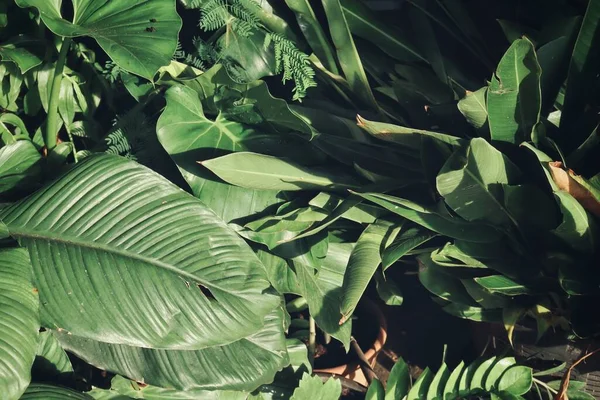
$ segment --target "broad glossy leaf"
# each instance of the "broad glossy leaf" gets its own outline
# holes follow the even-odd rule
[[[23,35],[12,37],[9,41],[0,44],[0,56],[3,61],[11,61],[18,65],[20,70],[23,74],[42,63],[45,53],[46,43],[40,39],[28,37]]]
[[[278,137],[260,133],[241,124],[218,117],[213,121],[205,116],[198,94],[188,87],[174,86],[165,93],[167,105],[157,123],[157,135],[161,144],[177,165],[182,175],[190,186],[194,195],[221,217],[227,221],[251,215],[281,201],[277,196],[278,191],[257,191],[233,186],[220,181],[198,162],[216,157],[225,153],[258,149],[265,146],[267,142],[271,145],[279,141]]]
[[[376,206],[359,203],[349,209],[340,216],[344,218],[359,223],[373,223],[379,217],[388,212]],[[319,208],[329,213],[334,212],[346,199],[332,193],[322,192],[309,201],[309,205]]]
[[[332,377],[324,383],[319,376],[312,376],[305,373],[298,387],[294,392],[290,400],[335,400],[339,399],[342,390],[340,381]]]
[[[280,303],[278,297],[264,292],[269,288],[264,267],[244,241],[201,202],[145,167],[120,157],[104,155],[86,158],[61,178],[24,200],[2,211],[0,217],[8,227],[11,235],[29,250],[40,295],[42,322],[44,326],[63,329],[77,336],[114,343],[160,348],[195,349],[229,343],[252,334],[262,327],[264,317]]]
[[[407,396],[405,400],[420,400],[425,399],[428,391],[429,386],[433,380],[434,376],[430,369],[426,368],[421,374],[412,387]]]
[[[502,184],[508,184],[519,178],[521,174],[517,167],[503,154],[497,150],[482,138],[474,138],[468,148],[457,150],[446,163],[440,172],[436,180],[438,192],[443,196],[446,203],[460,216],[469,221],[483,221],[499,226],[506,226],[516,222],[503,205]]]
[[[85,393],[78,392],[68,388],[40,383],[32,383],[27,389],[27,390],[19,400],[93,400],[93,397]]]
[[[373,94],[353,39],[351,31],[342,7],[339,0],[322,0],[323,6],[329,27],[330,34],[338,55],[338,59],[347,82],[356,97],[362,100],[363,103],[373,109],[379,109]]]
[[[97,388],[93,388],[88,394],[97,400],[117,400],[134,399],[157,400],[193,400],[197,399],[208,400],[247,400],[249,393],[241,391],[221,391],[189,390],[183,391],[170,388],[165,388],[149,385],[141,385],[136,382],[117,375],[111,381],[111,387],[109,390]]]
[[[44,331],[39,334],[39,338],[36,361],[34,367],[34,372],[43,372],[45,377],[55,376],[60,374],[73,372],[73,368],[70,360],[66,352],[62,348],[52,331]]]
[[[469,385],[469,390],[474,391],[479,390],[483,390],[485,386],[486,379],[490,370],[497,361],[497,357],[492,357],[488,359],[479,364],[477,368],[474,372]]]
[[[369,225],[360,236],[350,256],[345,273],[342,291],[342,301],[340,311],[342,315],[340,322],[344,322],[351,316],[363,295],[368,285],[381,262],[381,253],[384,242],[390,234],[391,231],[398,222],[393,220],[379,220],[374,223]]]
[[[385,278],[380,270],[375,273],[376,289],[378,293],[380,298],[388,305],[393,306],[397,306],[402,305],[403,301],[403,296],[401,291],[394,281]]]
[[[554,103],[561,86],[564,82],[568,70],[570,47],[572,43],[568,36],[561,36],[541,46],[537,51],[537,56],[542,72],[540,84],[541,84],[542,104],[542,113],[546,114],[553,109]],[[578,26],[573,23],[573,27]]]
[[[531,368],[524,366],[512,366],[503,373],[498,383],[497,390],[504,391],[517,396],[522,395],[528,392],[532,385],[533,380]]]
[[[0,148],[0,195],[17,188],[32,182],[41,172],[42,157],[33,144],[33,143],[27,140],[20,140]]]
[[[385,389],[381,383],[378,379],[374,379],[370,384],[368,388],[367,392],[365,396],[365,400],[384,400],[385,393]]]
[[[532,128],[539,120],[541,107],[540,79],[541,71],[535,52],[534,46],[527,38],[515,40],[502,58],[491,80],[487,95],[488,118],[492,140],[518,144],[528,138]]]
[[[427,62],[423,55],[419,54],[414,45],[394,27],[386,24],[371,11],[362,3],[356,0],[341,0],[341,5],[349,27],[353,34],[367,40],[378,47],[388,55],[400,61],[409,62],[418,60]]]
[[[486,86],[474,92],[470,92],[458,102],[458,109],[464,116],[471,125],[478,129],[483,128],[487,121],[488,117],[488,112],[486,103],[488,87]]]
[[[256,153],[244,152],[238,152],[201,162],[201,164],[225,181],[231,184],[249,189],[262,190],[292,191],[301,190],[321,190],[342,191],[359,188],[360,184],[350,177],[330,170],[310,168],[276,157]]]
[[[265,324],[263,329],[247,337],[223,346],[215,346],[195,351],[183,350],[159,350],[98,342],[62,332],[55,333],[64,348],[96,367],[117,373],[135,380],[157,386],[182,390],[253,390],[262,384],[271,383],[276,372],[289,363],[283,329],[282,310],[276,310],[265,318]]]
[[[567,89],[562,110],[561,127],[562,132],[573,132],[571,136],[574,140],[572,146],[578,145],[582,137],[581,133],[574,130],[585,111],[585,107],[594,95],[593,85],[590,84],[595,78],[600,65],[600,0],[590,0],[588,4],[575,45],[570,62],[567,83]]]
[[[174,0],[148,0],[138,1],[134,4],[104,0],[72,0],[74,17],[72,21],[65,20],[61,15],[62,0],[15,0],[20,7],[34,7],[39,10],[42,20],[51,31],[60,36],[67,37],[75,37],[88,36],[94,38],[102,48],[119,67],[127,71],[151,80],[161,66],[168,65],[175,51],[178,35],[182,22],[176,11]]]
[[[487,309],[479,307],[475,307],[457,303],[453,303],[443,307],[443,310],[448,313],[459,318],[467,319],[479,322],[502,322],[502,309]]]
[[[346,243],[330,243],[328,249],[327,256],[324,260],[319,271],[315,273],[314,269],[304,264],[293,262],[297,275],[301,293],[308,303],[310,312],[321,329],[340,341],[349,351],[352,322],[350,319],[340,326],[339,322],[340,318],[341,292],[344,279],[344,274],[354,244]]]
[[[386,384],[386,391],[385,400],[392,400],[403,399],[408,393],[411,379],[408,364],[401,358],[399,358],[394,365],[388,377]]]
[[[419,205],[408,200],[392,196],[376,193],[354,193],[357,195],[391,211],[428,229],[441,234],[458,239],[462,239],[475,242],[493,242],[500,238],[501,232],[488,225],[478,223],[468,222],[462,219],[451,216],[443,207],[445,207],[442,203],[435,209],[430,209]]]
[[[266,31],[255,29],[251,35],[241,35],[236,33],[234,29],[228,28],[218,40],[218,46],[223,49],[220,56],[219,62],[223,65],[229,76],[233,81],[242,84],[249,83],[267,76],[276,75],[274,50],[264,46],[266,35]]]
[[[0,394],[8,400],[18,399],[28,386],[31,377],[30,370],[36,355],[38,336],[38,331],[40,326],[38,314],[39,305],[37,289],[32,285],[32,267],[26,250],[18,248],[0,249]]]
[[[281,294],[291,293],[300,295],[296,274],[289,266],[285,259],[279,257],[264,250],[260,249],[255,252],[265,267],[267,272],[267,276],[273,287]]]
[[[387,123],[366,120],[360,116],[357,116],[357,120],[358,126],[362,128],[375,137],[385,141],[395,143],[416,150],[420,149],[422,145],[421,136],[426,136],[447,144],[454,146],[458,146],[464,143],[464,139],[441,133],[400,126]]]
[[[461,279],[461,281],[466,290],[469,294],[478,304],[480,306],[486,309],[500,309],[506,307],[510,302],[510,298],[498,294],[494,294],[488,291],[481,286],[472,279]]]

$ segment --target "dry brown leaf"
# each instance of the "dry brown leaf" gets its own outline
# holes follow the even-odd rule
[[[589,190],[582,185],[575,179],[576,175],[572,170],[568,170],[563,169],[562,162],[550,162],[549,165],[552,176],[554,181],[560,190],[567,192],[573,196],[585,209],[595,215],[600,217],[600,203]]]
[[[558,392],[555,397],[555,400],[569,400],[567,393],[568,388],[570,381],[570,377],[572,372],[575,367],[586,359],[590,357],[600,351],[600,348],[599,348],[583,356],[573,363],[569,368],[565,374],[562,380],[561,385]]]

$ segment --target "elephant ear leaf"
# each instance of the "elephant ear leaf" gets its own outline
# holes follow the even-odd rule
[[[0,391],[2,398],[10,400],[20,398],[29,384],[31,367],[36,355],[39,326],[38,309],[39,305],[37,292],[32,283],[32,268],[26,249],[12,248],[0,250]]]
[[[197,349],[230,343],[252,334],[262,328],[265,316],[279,305],[279,297],[266,292],[270,287],[264,267],[252,250],[239,236],[201,202],[152,171],[132,161],[113,155],[89,156],[62,177],[24,200],[1,211],[0,216],[12,236],[28,249],[41,299],[40,314],[43,326],[60,328],[75,335],[108,343],[167,349]]]
[[[169,64],[176,48],[178,35],[182,22],[176,11],[175,0],[147,0],[132,2],[128,1],[88,0],[71,0],[73,8],[73,22],[66,21],[61,14],[62,0],[15,0],[19,7],[36,7],[43,21],[52,32],[63,37],[79,37],[86,36],[94,38],[102,48],[119,67],[127,71],[151,80],[159,68]]]

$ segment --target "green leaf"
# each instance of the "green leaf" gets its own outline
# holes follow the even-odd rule
[[[223,153],[256,149],[281,141],[279,137],[260,133],[239,123],[219,117],[214,121],[210,120],[205,116],[198,94],[188,87],[174,86],[165,93],[167,105],[157,123],[157,135],[161,144],[177,165],[182,175],[190,186],[193,193],[218,215],[227,221],[251,215],[281,201],[277,196],[278,191],[256,191],[230,185],[219,181],[205,168],[197,162],[217,157]]]
[[[427,392],[430,385],[434,377],[433,374],[429,368],[426,368],[421,374],[412,387],[407,396],[405,400],[419,400],[426,399]]]
[[[385,400],[392,400],[403,399],[408,393],[410,385],[410,374],[408,364],[401,358],[399,358],[394,365],[388,377]]]
[[[475,242],[494,242],[501,236],[500,232],[488,225],[470,222],[452,216],[442,207],[446,207],[441,203],[436,209],[429,209],[407,200],[387,195],[376,193],[354,193],[357,195],[391,211],[426,228],[438,233],[457,239],[462,239]]]
[[[563,218],[561,224],[552,232],[576,250],[591,253],[595,251],[599,233],[597,224],[593,218],[573,196],[566,192],[560,191],[555,191],[554,195],[558,202]]]
[[[458,146],[464,143],[464,139],[441,133],[405,127],[387,123],[366,120],[359,115],[357,118],[358,125],[376,138],[411,148],[417,150],[422,147],[421,136],[425,136],[430,137],[440,142],[454,146]]]
[[[321,267],[317,273],[311,267],[299,262],[293,262],[298,279],[301,294],[308,302],[310,314],[314,317],[317,325],[325,332],[342,342],[346,350],[349,351],[352,321],[348,320],[343,324],[339,325],[341,300],[340,295],[344,279],[344,273],[348,264],[353,245],[348,243],[329,243],[327,255],[323,261]]]
[[[490,370],[496,362],[497,358],[496,357],[492,357],[480,363],[477,368],[474,372],[470,381],[469,386],[469,391],[474,391],[483,390],[485,386],[486,379]]]
[[[88,157],[62,177],[31,196],[1,211],[0,217],[8,227],[11,235],[29,250],[40,295],[42,324],[47,327],[60,328],[75,335],[106,342],[148,347],[178,349],[195,349],[229,343],[254,333],[263,326],[264,317],[279,304],[279,297],[265,292],[270,286],[263,266],[245,242],[202,203],[147,168],[121,157],[104,155]],[[219,324],[209,323],[219,319]]]
[[[565,36],[561,36],[541,46],[537,51],[537,56],[542,72],[540,84],[541,84],[542,104],[542,112],[545,116],[549,111],[553,110],[554,103],[561,86],[564,82],[568,69],[569,61],[569,53],[571,50],[571,41],[569,37]],[[577,25],[573,23],[573,28]]]
[[[111,381],[111,389],[109,390],[94,388],[88,394],[97,400],[117,400],[134,399],[157,400],[192,400],[196,399],[209,400],[246,400],[248,396],[248,392],[238,391],[220,391],[190,390],[182,391],[170,388],[163,388],[150,385],[143,386],[133,381],[117,375]]]
[[[507,332],[507,336],[510,344],[514,347],[513,339],[513,335],[515,327],[518,322],[525,314],[527,310],[521,307],[507,307],[502,310],[503,315],[502,317],[504,326]]]
[[[339,62],[349,86],[356,96],[362,100],[364,104],[375,110],[379,107],[375,99],[354,42],[347,19],[339,0],[322,0],[323,7],[326,15],[332,40],[337,52]]]
[[[348,210],[341,214],[341,217],[359,223],[365,223],[369,224],[375,222],[375,220],[388,212],[378,207],[368,204],[363,204],[359,203],[348,209]],[[309,205],[323,210],[330,214],[336,210],[346,199],[331,193],[321,192],[317,196],[310,200]]]
[[[600,0],[590,0],[575,44],[570,62],[567,81],[567,88],[562,110],[561,125],[561,131],[572,132],[571,136],[573,145],[579,145],[582,133],[578,133],[575,129],[585,111],[587,105],[595,96],[594,86],[590,83],[596,79],[597,72],[600,68]]]
[[[382,255],[382,266],[384,271],[401,258],[419,246],[425,243],[431,239],[437,236],[437,234],[419,226],[413,226],[406,229],[402,228],[399,235],[395,238],[393,242],[386,247]]]
[[[466,220],[487,222],[499,226],[509,226],[511,222],[516,223],[503,205],[503,195],[501,185],[509,183],[519,178],[521,174],[517,167],[503,154],[490,145],[484,138],[474,138],[466,150],[462,149],[456,151],[445,164],[436,179],[437,188],[447,204],[459,215]]]
[[[340,398],[342,389],[340,381],[334,378],[329,379],[324,384],[319,376],[311,376],[305,373],[297,388],[294,392],[290,400],[337,400]]]
[[[492,140],[518,144],[525,140],[529,135],[533,126],[537,123],[540,117],[541,104],[540,81],[541,70],[537,60],[533,44],[527,39],[519,39],[514,41],[502,58],[491,81],[487,95],[488,118]]]
[[[530,390],[533,381],[532,370],[531,368],[523,366],[512,366],[503,373],[498,383],[497,390],[504,391],[517,396],[525,394]]]
[[[533,374],[534,377],[542,376],[546,376],[553,375],[557,373],[562,372],[567,367],[567,363],[566,361],[554,367],[550,368],[549,369],[535,372]],[[559,381],[559,385],[560,383],[562,381]]]
[[[201,164],[225,181],[231,184],[249,189],[290,191],[303,190],[320,190],[343,191],[349,189],[356,189],[361,186],[350,177],[342,174],[338,174],[334,171],[307,167],[275,157],[251,152],[238,152],[201,162]]]
[[[490,391],[494,390],[496,387],[500,378],[508,368],[512,367],[516,364],[516,360],[512,357],[505,357],[498,360],[489,371],[486,378],[484,388],[485,390]]]
[[[73,121],[75,116],[75,104],[74,89],[71,81],[67,79],[63,79],[61,83],[59,95],[58,110],[61,117],[68,130]]]
[[[28,37],[24,35],[20,35],[12,38],[8,41],[0,44],[0,56],[3,61],[11,61],[17,64],[22,74],[24,74],[33,68],[41,64],[45,54],[46,43],[40,39]]]
[[[351,316],[363,295],[374,274],[381,262],[381,252],[383,244],[396,224],[395,221],[379,220],[374,223],[369,225],[360,236],[350,256],[345,273],[342,291],[342,301],[340,311],[342,315],[340,323],[344,322]]]
[[[488,119],[488,112],[486,102],[488,87],[486,86],[474,92],[468,92],[466,96],[459,101],[457,106],[459,110],[469,123],[477,129],[483,128]]]
[[[453,303],[457,303],[472,306],[476,306],[475,302],[465,289],[460,280],[444,272],[443,269],[432,262],[430,254],[423,254],[417,258],[419,262],[419,279],[425,288],[435,295]]]
[[[479,307],[475,307],[457,303],[453,303],[443,307],[443,310],[448,313],[459,318],[467,319],[479,322],[501,322],[502,318],[502,309],[487,309]]]
[[[441,367],[439,368],[432,381],[427,394],[427,399],[441,399],[444,393],[444,387],[450,375],[450,371],[447,366],[446,363],[442,363]]]
[[[273,287],[281,294],[293,293],[294,294],[300,294],[296,274],[288,265],[286,261],[282,258],[263,250],[260,249],[255,252],[265,267],[267,272],[267,276]]]
[[[508,296],[517,296],[531,293],[531,290],[525,286],[518,283],[509,278],[504,275],[493,275],[484,277],[474,278],[475,282],[476,282],[491,293],[499,293]]]
[[[385,389],[381,383],[378,379],[374,379],[370,384],[368,388],[367,392],[365,396],[365,400],[384,400],[385,393]]]
[[[308,0],[285,0],[286,5],[294,12],[298,25],[311,48],[315,54],[327,69],[334,74],[339,74],[336,63],[336,59],[333,48],[329,42],[328,38],[321,26]]]
[[[20,399],[21,400],[66,400],[64,399],[73,400],[93,400],[93,397],[85,393],[78,392],[67,388],[40,383],[34,383],[29,386],[26,391]]]
[[[72,22],[65,20],[61,15],[61,0],[15,0],[19,7],[34,7],[38,9],[45,25],[56,35],[64,37],[75,37],[88,36],[94,38],[102,48],[119,67],[127,71],[151,80],[161,66],[168,65],[175,51],[178,35],[182,22],[176,11],[175,2],[171,0],[146,0],[132,4],[125,2],[104,1],[100,3],[93,0],[72,0],[74,17]]]
[[[181,390],[253,390],[260,385],[272,382],[276,372],[289,363],[283,331],[282,310],[274,311],[265,318],[265,325],[263,329],[250,336],[222,346],[215,346],[195,351],[159,350],[100,342],[60,332],[55,333],[63,347],[92,365],[124,376],[156,386]]]
[[[57,339],[51,331],[47,331],[39,333],[39,340],[37,350],[37,355],[34,367],[35,372],[43,373],[45,377],[52,376],[57,376],[62,373],[68,373],[73,372],[73,368],[68,356],[61,346]]]
[[[32,273],[31,264],[26,250],[17,248],[6,249],[0,249],[0,361],[0,393],[8,400],[18,399],[27,387],[31,378],[30,371],[37,351],[38,331],[40,326],[38,314],[39,303],[37,290],[32,283]]]
[[[375,273],[376,289],[381,299],[388,305],[393,306],[397,306],[402,305],[403,301],[402,293],[399,287],[391,280],[385,278],[380,270]]]
[[[41,172],[42,159],[40,154],[36,149],[32,142],[25,140],[20,140],[16,142],[0,148],[0,195],[23,186],[29,183],[33,183]]]
[[[222,50],[219,61],[223,66],[233,81],[242,84],[249,83],[267,76],[276,75],[274,51],[264,46],[267,33],[257,29],[249,36],[237,34],[233,29],[229,28],[225,32],[219,39],[217,44]]]
[[[443,392],[443,396],[442,400],[454,400],[458,392],[459,381],[465,369],[465,364],[462,360],[459,365],[452,371],[446,382]]]
[[[407,38],[403,37],[402,32],[387,24],[383,20],[372,13],[362,2],[355,0],[341,0],[341,5],[347,22],[352,34],[367,40],[381,49],[386,54],[400,61],[408,62],[415,61],[427,61],[423,55],[419,54],[415,47]]]

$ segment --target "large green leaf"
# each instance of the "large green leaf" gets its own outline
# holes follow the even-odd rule
[[[570,145],[574,147],[585,137],[574,129],[586,110],[586,106],[596,95],[595,87],[592,83],[597,77],[597,73],[600,68],[600,0],[590,0],[575,44],[570,62],[567,81],[567,90],[565,96],[561,120],[561,128],[574,144]]]
[[[399,358],[390,372],[387,382],[385,400],[390,400],[403,399],[409,391],[410,381],[409,365],[401,358]]]
[[[3,61],[11,61],[18,65],[23,74],[42,63],[45,53],[46,43],[40,39],[32,38],[23,35],[19,35],[0,45],[0,56]]]
[[[470,92],[463,98],[457,104],[459,110],[471,125],[478,129],[482,128],[486,124],[488,117],[488,112],[486,102],[488,87],[486,86],[474,92]]]
[[[16,142],[0,148],[0,195],[31,182],[41,171],[41,155],[36,149],[33,143],[27,140],[20,140]]]
[[[528,137],[533,127],[539,120],[541,108],[541,94],[540,83],[541,69],[538,63],[533,44],[526,38],[514,41],[501,60],[491,80],[487,96],[487,106],[491,136],[493,140],[519,144]]]
[[[328,247],[328,252],[318,272],[315,273],[314,269],[302,263],[293,262],[296,272],[301,294],[308,302],[310,314],[314,317],[317,324],[322,330],[342,342],[345,348],[349,350],[352,321],[348,320],[343,324],[339,325],[340,315],[341,293],[345,272],[353,245],[348,243],[331,243]]]
[[[38,308],[39,307],[37,290],[32,283],[32,269],[27,251],[23,249],[11,248],[13,249],[0,249],[0,391],[3,399],[11,400],[18,399],[28,386],[31,377],[30,370],[36,355],[39,325]]]
[[[0,217],[8,227],[11,235],[30,251],[41,302],[41,319],[44,326],[63,329],[75,335],[107,342],[157,348],[196,349],[229,343],[253,333],[262,327],[265,316],[279,304],[279,297],[265,293],[269,286],[264,267],[243,240],[202,203],[147,168],[121,157],[104,155],[86,158],[61,178],[28,198],[2,211]]]
[[[44,377],[48,377],[57,376],[62,373],[69,373],[73,372],[73,367],[67,354],[62,348],[52,331],[44,331],[39,334],[39,339],[37,351],[36,361],[34,365],[34,371],[43,374]]]
[[[355,194],[383,207],[430,230],[457,239],[462,239],[475,242],[494,242],[501,236],[500,232],[491,226],[484,224],[469,222],[451,215],[444,209],[445,205],[441,204],[435,209],[421,206],[408,200],[388,195],[376,193],[355,193]]]
[[[425,288],[435,295],[453,303],[471,306],[475,306],[476,304],[472,297],[468,293],[460,280],[446,273],[443,269],[432,262],[430,254],[424,254],[418,258],[419,264],[419,279]]]
[[[337,52],[338,58],[343,72],[350,88],[358,98],[362,100],[364,104],[374,109],[379,109],[373,94],[355,44],[344,12],[339,0],[322,0],[322,4],[326,15],[332,40]]]
[[[256,149],[276,143],[280,140],[275,136],[257,132],[237,122],[227,120],[219,116],[213,121],[205,116],[198,94],[192,89],[182,86],[174,86],[165,93],[167,105],[157,123],[157,135],[162,145],[172,158],[195,195],[218,215],[227,221],[253,214],[281,201],[277,196],[278,191],[256,191],[230,185],[221,181],[197,162],[213,158],[224,153]]]
[[[249,189],[286,191],[305,190],[319,190],[342,191],[349,189],[358,189],[361,185],[350,177],[330,170],[311,168],[305,167],[281,158],[250,152],[238,152],[201,162],[201,164],[209,169],[223,180],[231,184]]]
[[[94,38],[102,48],[119,67],[127,71],[151,80],[160,67],[169,64],[176,48],[178,36],[182,23],[175,7],[175,0],[141,0],[134,3],[128,2],[104,0],[71,0],[73,7],[73,22],[65,20],[61,15],[62,0],[15,0],[20,7],[34,7],[38,9],[43,21],[50,30],[59,36],[68,37],[88,36]]]
[[[438,192],[443,196],[446,203],[459,215],[467,221],[482,221],[501,226],[516,222],[503,205],[503,194],[501,185],[513,182],[521,176],[520,171],[506,156],[497,150],[482,138],[474,138],[468,148],[457,150],[446,163],[438,175],[436,180]]]
[[[384,271],[401,258],[417,247],[437,236],[437,234],[419,226],[408,226],[408,224],[404,224],[398,236],[394,240],[393,242],[386,247],[382,255],[382,266]]]
[[[305,373],[298,387],[294,392],[290,400],[339,400],[342,390],[340,381],[332,377],[325,382],[323,382],[319,376],[311,376]]]
[[[20,399],[23,400],[93,400],[93,397],[85,393],[78,392],[68,388],[40,383],[34,383],[29,386],[26,391]]]
[[[381,255],[384,241],[386,240],[397,223],[385,220],[379,220],[367,227],[359,238],[350,256],[345,273],[342,291],[342,299],[340,312],[342,313],[341,322],[346,321],[352,314],[356,308],[374,274],[381,262]]]
[[[256,333],[247,337],[223,346],[215,346],[196,351],[182,350],[159,350],[137,347],[104,343],[60,332],[55,332],[63,347],[94,366],[126,376],[134,380],[157,386],[182,390],[253,390],[262,384],[271,383],[276,372],[289,363],[283,329],[282,310],[278,309],[266,316],[264,328]],[[226,324],[218,326],[223,332]]]

